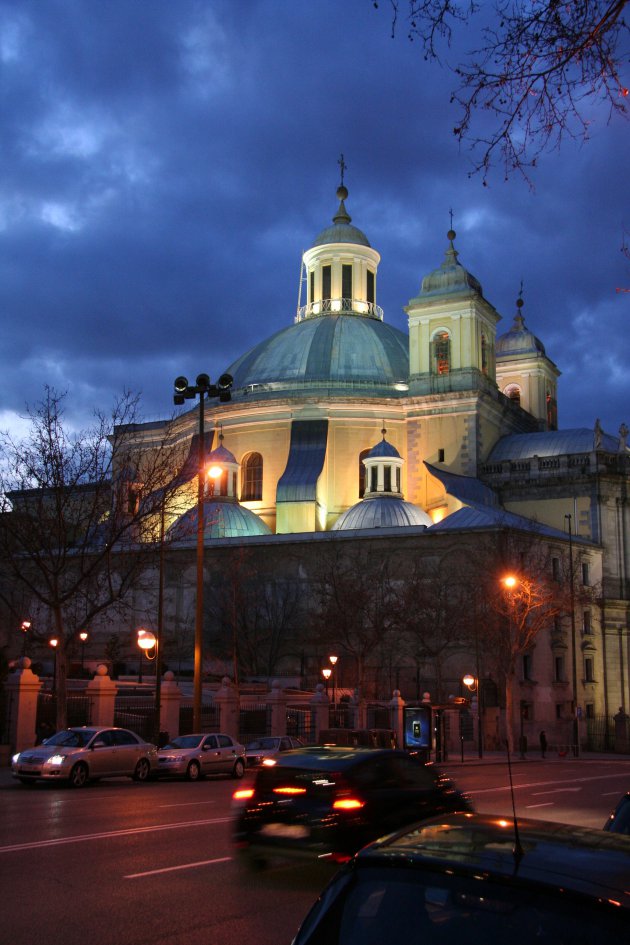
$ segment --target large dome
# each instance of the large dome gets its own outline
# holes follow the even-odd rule
[[[225,538],[239,538],[271,534],[269,527],[252,511],[232,500],[227,500],[220,497],[207,497],[204,502],[204,541]],[[169,540],[182,545],[196,546],[197,537],[197,505],[194,505],[186,512],[169,528],[167,533]]]
[[[373,393],[377,395],[400,396],[405,389],[409,373],[408,338],[403,332],[384,323],[380,319],[348,314],[328,315],[312,317],[281,330],[249,351],[227,369],[234,379],[232,391],[235,397],[250,395],[269,397],[288,392],[294,395],[325,389],[347,393]]]
[[[333,531],[346,530],[356,530],[388,527],[431,526],[433,521],[423,510],[399,497],[387,495],[374,498],[367,498],[360,501],[341,514],[333,526]]]

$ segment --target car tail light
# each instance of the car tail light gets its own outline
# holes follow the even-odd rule
[[[243,801],[250,800],[254,795],[254,790],[250,788],[248,789],[242,789],[238,790],[233,793],[233,801]]]
[[[278,794],[288,795],[292,795],[305,794],[307,789],[302,787],[286,786],[282,786],[273,788],[273,793]]]
[[[364,802],[358,798],[349,796],[338,798],[333,802],[333,809],[338,810],[358,810],[364,806]]]

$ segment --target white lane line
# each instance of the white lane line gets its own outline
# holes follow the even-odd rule
[[[549,791],[533,792],[533,796],[539,796],[551,794],[560,794],[570,792],[581,792],[583,787],[565,787],[563,788],[557,788]]]
[[[225,823],[230,822],[232,818],[225,817],[220,818],[163,824],[147,827],[130,828],[121,830],[89,834],[9,845],[0,847],[0,853],[7,853],[20,851],[87,841],[99,839],[110,839],[120,837],[160,831]]]
[[[156,809],[164,809],[176,807],[191,806],[207,805],[216,806],[216,801],[207,801],[199,800],[199,801],[171,804],[156,805]]]
[[[525,809],[534,809],[538,808],[551,806],[555,806],[553,802],[545,802],[547,803],[543,803],[532,805],[525,805]]]
[[[620,772],[614,772],[604,775],[576,778],[570,781],[552,780],[522,783],[520,784],[514,783],[514,790],[529,789],[535,787],[540,787],[548,785],[569,784],[574,784],[579,783],[583,784],[599,780],[606,780],[612,777],[619,776],[627,780],[628,776],[628,771],[622,771]],[[508,782],[507,784],[485,789],[475,789],[471,792],[477,795],[491,793],[495,793],[499,791],[510,791],[510,786]]]
[[[232,857],[219,858],[189,863],[133,874],[128,874],[123,877],[127,879],[140,878],[180,870],[194,868],[201,866],[221,863],[231,861]]]

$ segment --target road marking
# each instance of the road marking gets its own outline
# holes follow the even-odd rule
[[[545,802],[547,803],[542,803],[534,805],[525,805],[525,809],[534,809],[543,807],[554,806],[554,802]]]
[[[532,796],[541,796],[545,794],[561,794],[569,792],[581,792],[583,787],[564,787],[562,788],[558,788],[548,791],[534,792]]]
[[[231,861],[232,857],[223,857],[214,859],[194,862],[133,874],[128,874],[123,877],[127,879],[140,878],[180,870],[194,868],[201,866],[222,863]]]
[[[622,771],[620,772],[614,772],[604,775],[576,778],[571,779],[571,781],[562,781],[554,780],[522,783],[520,784],[514,783],[514,790],[527,789],[549,785],[585,783],[600,780],[606,780],[617,775],[627,780],[628,776],[628,771]],[[476,796],[481,794],[490,793],[495,793],[498,791],[510,791],[510,786],[508,782],[504,785],[485,789],[467,789]]]
[[[197,801],[191,802],[172,804],[156,805],[156,809],[164,809],[176,807],[187,806],[212,805],[216,805],[216,801],[208,801],[201,800]]]
[[[108,839],[160,831],[225,823],[230,822],[232,818],[227,817],[202,820],[163,824],[147,827],[130,828],[121,830],[73,836],[48,840],[42,840],[4,846],[0,846],[0,853],[7,853],[40,848],[101,839]]]

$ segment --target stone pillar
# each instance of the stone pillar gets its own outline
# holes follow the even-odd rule
[[[315,743],[320,743],[320,732],[329,727],[329,700],[322,683],[317,684],[315,693],[311,700],[312,737]]]
[[[104,664],[99,664],[95,675],[86,686],[85,692],[91,702],[91,725],[104,727],[113,726],[114,722],[115,699],[118,688],[116,684],[108,675],[108,667]]]
[[[406,702],[401,698],[400,690],[396,689],[390,702],[390,709],[391,727],[396,733],[398,747],[402,749],[404,742],[404,725],[403,710]]]
[[[353,716],[352,727],[358,729],[363,729],[367,728],[367,705],[365,700],[361,697],[359,688],[354,690],[354,691],[350,704],[353,710]]]
[[[287,700],[282,688],[279,680],[273,680],[270,692],[267,697],[267,704],[270,709],[271,718],[270,723],[270,734],[273,736],[285,736],[287,733],[287,717],[286,710]]]
[[[160,688],[160,732],[167,733],[169,741],[179,735],[180,716],[181,692],[175,680],[173,672],[170,670],[164,673]]]
[[[9,740],[12,753],[21,751],[34,745],[36,741],[36,725],[38,697],[42,684],[38,676],[34,674],[30,668],[31,662],[29,657],[24,656],[18,661],[19,669],[8,676],[5,685],[7,705],[10,712],[9,723]]]
[[[228,676],[224,676],[222,680],[220,688],[215,695],[214,700],[219,709],[219,725],[220,731],[231,736],[234,739],[238,741],[239,735],[239,728],[240,706],[239,693],[232,684]]]
[[[623,707],[619,707],[618,713],[614,716],[615,736],[615,752],[626,753],[630,747],[630,718],[625,712]]]

